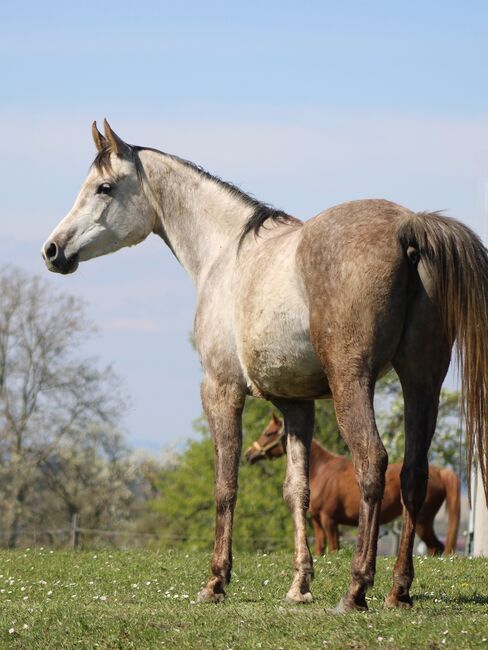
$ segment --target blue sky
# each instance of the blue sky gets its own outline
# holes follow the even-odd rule
[[[488,168],[488,4],[480,2],[235,2],[138,2],[5,2],[0,3],[0,133],[4,156],[0,156],[0,264],[11,263],[42,276],[54,287],[81,297],[101,332],[85,351],[113,364],[131,397],[122,424],[132,445],[154,449],[183,440],[192,433],[191,421],[199,415],[199,363],[187,340],[193,323],[194,291],[191,282],[159,240],[152,237],[138,247],[82,265],[78,273],[67,278],[50,275],[43,268],[39,252],[42,242],[71,206],[94,154],[89,129],[92,120],[107,116],[118,133],[131,143],[158,147],[190,159],[257,196],[304,219],[333,204],[353,198],[386,197],[414,209],[444,209],[487,236]]]

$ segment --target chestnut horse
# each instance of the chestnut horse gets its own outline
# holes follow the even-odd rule
[[[318,555],[322,554],[327,543],[329,551],[339,550],[339,525],[358,526],[359,515],[360,494],[352,462],[349,458],[331,453],[313,439],[311,447],[310,474],[310,500],[309,511],[315,536],[315,548]],[[416,533],[426,544],[429,555],[455,553],[460,516],[460,480],[453,470],[429,465],[429,472],[426,496],[416,522]],[[245,452],[247,463],[253,464],[263,459],[279,458],[286,453],[286,441],[284,421],[274,414],[261,435]],[[385,476],[385,488],[380,510],[380,523],[388,523],[402,514],[401,491],[401,463],[388,464]],[[448,514],[448,530],[445,546],[436,536],[433,525],[435,517],[445,500]]]
[[[460,366],[469,466],[476,448],[485,486],[488,446],[488,253],[478,237],[462,223],[435,213],[416,213],[387,200],[358,200],[334,207],[305,222],[267,206],[190,162],[155,149],[126,144],[106,122],[103,136],[93,124],[92,133],[98,153],[72,208],[51,233],[41,250],[48,270],[64,274],[74,273],[81,262],[142,242],[151,232],[161,237],[194,280],[197,291],[195,339],[203,370],[201,397],[215,444],[215,483],[216,523],[211,575],[199,595],[201,602],[223,601],[232,566],[232,531],[242,439],[242,412],[247,394],[269,400],[284,414],[288,449],[284,496],[293,516],[295,548],[294,577],[286,598],[293,603],[309,602],[313,564],[307,541],[306,519],[309,497],[309,459],[314,419],[314,399],[333,397],[339,429],[351,452],[361,496],[357,542],[349,585],[338,607],[339,611],[367,609],[366,592],[374,581],[379,520],[388,458],[375,424],[373,402],[376,380],[393,366],[400,379],[404,395],[406,440],[401,480],[404,515],[400,548],[386,605],[390,607],[411,607],[412,553],[417,518],[426,493],[428,470],[427,454],[436,424],[440,391],[456,340]]]

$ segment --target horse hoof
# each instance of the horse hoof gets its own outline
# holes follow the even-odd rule
[[[341,598],[338,604],[335,608],[327,611],[333,614],[344,614],[354,612],[363,612],[363,613],[368,611],[367,605],[361,605],[357,604],[352,601]]]
[[[384,607],[391,609],[397,608],[404,609],[411,609],[413,606],[413,602],[410,596],[404,596],[400,597],[392,596],[388,596],[385,600]]]
[[[298,590],[294,591],[290,590],[287,594],[285,599],[287,603],[293,605],[298,604],[302,604],[311,603],[313,600],[312,594],[310,592],[302,593]]]
[[[203,588],[199,593],[197,597],[197,602],[202,603],[219,603],[223,602],[225,598],[225,594],[221,592],[217,593],[207,589]]]

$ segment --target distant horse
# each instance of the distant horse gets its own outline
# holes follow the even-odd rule
[[[65,274],[74,272],[79,263],[139,243],[153,232],[162,238],[195,281],[197,292],[195,338],[203,369],[202,399],[215,445],[215,484],[216,520],[212,575],[200,593],[200,601],[222,601],[232,566],[232,528],[242,441],[241,420],[246,394],[270,400],[284,415],[289,450],[284,495],[292,514],[295,534],[295,574],[287,597],[290,602],[311,602],[310,583],[314,567],[306,537],[309,459],[314,419],[314,399],[332,396],[340,432],[351,451],[361,495],[357,543],[349,586],[337,609],[341,612],[367,608],[366,592],[374,581],[379,520],[388,458],[376,428],[373,401],[376,380],[393,365],[402,383],[405,405],[406,447],[401,479],[405,522],[387,607],[411,606],[412,552],[417,517],[424,500],[427,483],[427,454],[436,423],[439,395],[456,339],[460,361],[469,465],[476,445],[484,481],[488,454],[488,253],[477,236],[463,224],[437,214],[418,214],[387,200],[359,200],[333,207],[305,223],[256,200],[187,161],[153,149],[127,145],[105,121],[105,136],[93,125],[92,132],[98,153],[71,211],[54,230],[41,250],[49,270]]]
[[[327,543],[329,551],[339,550],[339,525],[357,526],[359,518],[360,494],[352,462],[349,458],[331,453],[313,439],[311,447],[310,476],[310,501],[309,510],[314,531],[316,554],[322,554]],[[429,472],[426,497],[417,518],[416,527],[417,534],[426,544],[429,555],[455,553],[460,516],[460,481],[455,472],[448,468],[443,469],[429,465]],[[274,414],[261,435],[247,450],[245,455],[248,463],[253,464],[263,459],[279,458],[286,453],[286,439],[284,421]],[[380,523],[388,523],[402,514],[400,475],[402,463],[388,464],[385,476],[385,488],[380,510]],[[445,546],[436,536],[433,525],[434,519],[445,500],[448,514],[448,532]]]

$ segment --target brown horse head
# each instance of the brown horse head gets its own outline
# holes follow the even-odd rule
[[[246,459],[249,464],[252,464],[266,458],[271,459],[282,457],[286,452],[286,446],[284,421],[273,412],[272,417],[270,421],[258,439],[249,447],[245,453]]]

